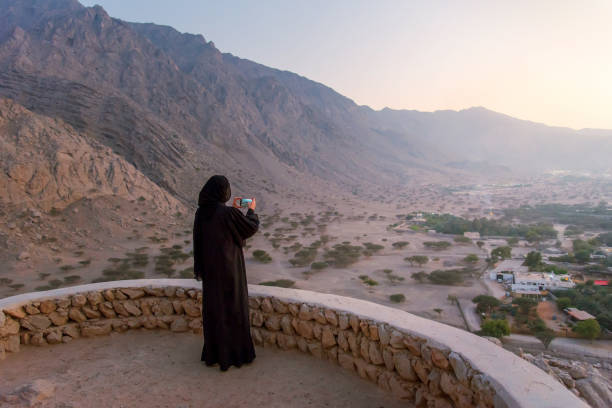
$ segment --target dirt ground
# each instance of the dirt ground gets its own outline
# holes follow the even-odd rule
[[[563,324],[566,320],[563,312],[558,309],[555,302],[548,301],[544,301],[539,303],[536,310],[538,315],[545,323],[549,328],[553,330],[558,331],[562,330],[561,324]],[[556,320],[553,320],[553,316],[556,316]]]
[[[231,367],[224,373],[216,367],[207,367],[199,360],[202,344],[201,336],[160,331],[132,331],[121,334],[114,333],[110,336],[75,340],[70,343],[39,348],[31,346],[24,347],[20,353],[12,354],[0,365],[0,393],[8,393],[22,385],[37,379],[47,380],[55,385],[54,396],[43,401],[41,407],[182,407],[368,407],[387,408],[406,407],[406,401],[397,400],[366,380],[333,364],[299,352],[256,347],[256,361],[240,368]]]

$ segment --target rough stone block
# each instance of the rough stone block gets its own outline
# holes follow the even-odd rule
[[[303,303],[300,307],[298,315],[299,319],[308,321],[312,319],[313,318],[313,314],[311,309],[308,305],[304,304]]]
[[[145,296],[145,292],[144,289],[140,288],[123,288],[125,289],[120,289],[120,291],[131,299],[134,300],[134,299],[138,299]],[[161,294],[163,297],[163,289],[160,289]]]
[[[109,334],[112,330],[112,325],[110,321],[103,321],[101,322],[96,322],[95,324],[91,323],[84,323],[81,328],[81,335],[84,337],[91,337]]]
[[[8,336],[9,335],[18,334],[20,329],[20,325],[19,322],[8,317],[7,317],[3,326],[0,326],[0,337]]]
[[[334,335],[330,327],[329,326],[325,326],[322,331],[321,338],[322,346],[327,349],[336,345],[336,340]]]
[[[25,306],[25,311],[30,315],[35,315],[40,314],[40,310],[36,307],[31,304],[29,304]]]
[[[51,313],[57,309],[57,303],[51,300],[46,300],[41,302],[40,308],[39,308],[42,313],[47,314]]]
[[[24,307],[15,307],[17,308],[9,309],[5,309],[3,312],[8,315],[17,319],[21,319],[27,316],[26,315],[26,314],[23,308]]]
[[[299,320],[298,323],[297,332],[298,334],[306,339],[311,339],[314,337],[313,330],[313,326],[311,322],[303,320]]]
[[[265,322],[265,327],[269,330],[274,331],[278,331],[281,329],[280,322],[280,317],[276,314],[271,314],[266,317]]]
[[[325,318],[327,322],[333,326],[338,326],[338,318],[335,312],[331,310],[327,309],[326,309],[324,313]]]
[[[87,301],[86,297],[84,295],[80,294],[75,294],[77,295],[72,296],[71,301],[72,306],[79,308],[85,305]]]
[[[59,311],[54,311],[50,313],[49,313],[48,317],[55,326],[62,326],[68,322],[68,313],[65,311],[57,312]]]
[[[340,366],[348,370],[353,371],[355,370],[354,359],[354,358],[351,354],[345,353],[338,353],[338,362]]]
[[[265,297],[261,302],[261,310],[266,313],[273,313],[274,311],[274,309],[270,300],[270,298]]]
[[[284,314],[289,312],[287,304],[275,298],[271,298],[271,302],[275,312],[277,313]]]
[[[30,315],[21,320],[21,326],[27,329],[32,331],[43,330],[49,327],[52,323],[50,319],[47,316],[38,314],[39,315]]]
[[[294,334],[294,330],[292,324],[291,325],[292,317],[288,314],[284,314],[280,320],[280,325],[282,330],[284,334],[288,335],[292,335]]]
[[[96,291],[92,291],[87,294],[87,299],[88,303],[92,306],[95,306],[101,304],[104,300],[103,296],[100,292]]]

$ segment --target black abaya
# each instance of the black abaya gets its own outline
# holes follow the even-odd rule
[[[258,231],[259,219],[252,209],[248,209],[246,216],[237,208],[225,206],[222,201],[208,200],[203,200],[200,193],[200,206],[196,212],[193,232],[194,254],[194,271],[197,276],[202,278],[203,296],[203,329],[204,343],[201,359],[208,365],[219,363],[221,369],[225,370],[231,365],[239,366],[252,361],[256,356],[250,332],[248,301],[248,292],[243,251],[244,241]]]

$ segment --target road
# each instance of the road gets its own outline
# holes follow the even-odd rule
[[[604,359],[608,361],[612,361],[612,340],[597,340],[592,342],[584,339],[566,338],[555,338],[549,346],[549,350],[563,355],[571,355]],[[520,347],[530,350],[543,350],[543,345],[539,340],[532,336],[524,335],[512,334],[501,339],[505,346]]]
[[[468,330],[471,332],[476,332],[481,330],[480,322],[480,318],[476,310],[476,306],[471,300],[467,299],[458,299],[458,305],[461,311],[467,326]]]

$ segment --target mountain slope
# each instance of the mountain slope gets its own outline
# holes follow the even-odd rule
[[[191,206],[202,184],[211,173],[230,174],[238,191],[256,191],[272,195],[293,189],[305,192],[365,191],[383,185],[393,190],[410,182],[461,182],[509,175],[509,169],[528,172],[571,166],[599,170],[606,168],[605,151],[609,152],[610,131],[593,134],[535,124],[476,108],[457,112],[376,111],[359,105],[325,86],[289,72],[274,69],[221,52],[200,35],[182,34],[167,26],[124,22],[110,17],[100,6],[87,8],[72,0],[0,0],[0,96],[9,97],[34,112],[62,119],[87,138],[110,148],[163,189]]]
[[[63,121],[35,114],[10,100],[0,98],[0,161],[2,168],[0,174],[0,198],[4,206],[37,207],[49,212],[52,208],[60,210],[84,198],[93,198],[106,195],[118,196],[126,200],[150,200],[160,211],[170,215],[184,208],[172,195],[159,187],[122,158],[114,153],[108,148],[94,141],[89,141]]]

